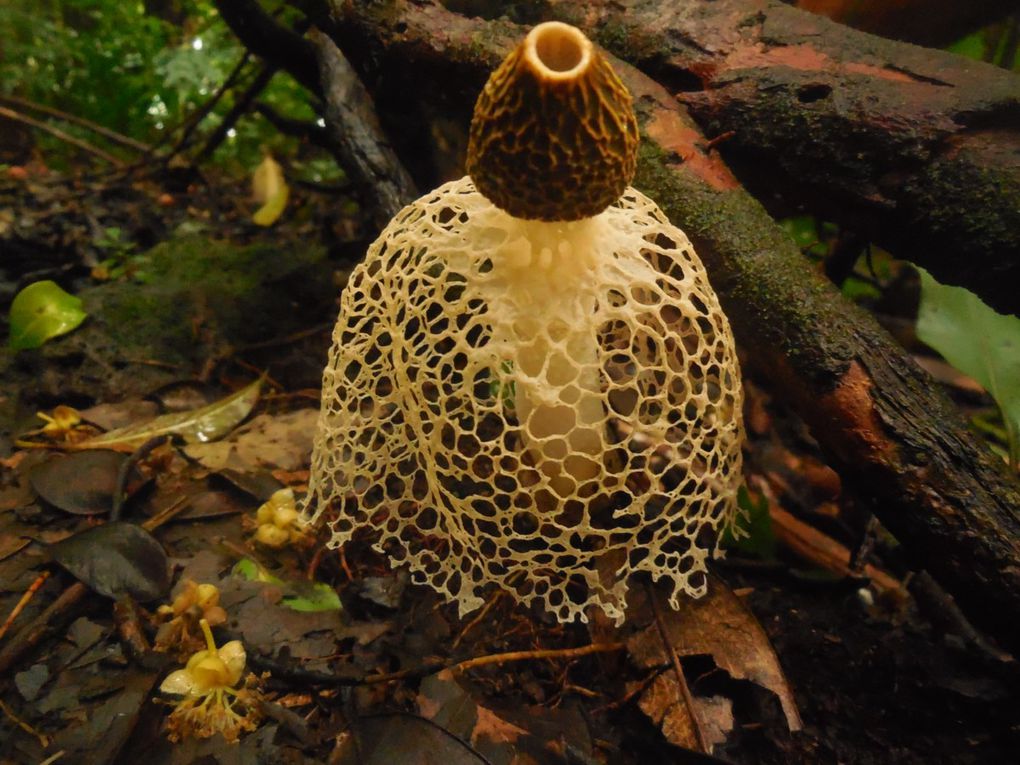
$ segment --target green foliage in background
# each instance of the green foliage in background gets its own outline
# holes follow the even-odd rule
[[[922,288],[917,327],[918,338],[939,352],[956,368],[975,379],[991,394],[1001,409],[1006,429],[1011,463],[1016,468],[1020,462],[1020,318],[998,314],[967,289],[940,284],[924,270],[919,268]]]
[[[1009,26],[1017,24],[1016,20],[1007,20],[970,34],[948,47],[947,50],[969,58],[986,62],[1015,71],[1020,71],[1020,58],[1016,54],[1015,29],[1011,30]]]
[[[24,98],[90,120],[147,143],[156,143],[211,97],[240,60],[245,51],[208,0],[183,0],[178,3],[149,3],[114,0],[8,0],[0,16],[0,93]],[[282,135],[259,116],[240,120],[233,136],[220,147],[214,159],[240,170],[250,170],[261,158],[262,144],[281,155],[292,154],[296,141]],[[315,120],[303,89],[285,73],[278,73],[258,99],[294,119]],[[51,138],[35,134],[47,162],[58,166],[68,147]],[[199,135],[210,132],[232,104],[232,95],[222,99],[213,116],[204,121]],[[166,20],[146,10],[164,8],[179,18]],[[60,128],[94,141],[92,134],[61,123]],[[242,84],[254,78],[258,63],[249,63]]]

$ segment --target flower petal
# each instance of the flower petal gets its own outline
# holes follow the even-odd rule
[[[226,665],[229,675],[229,680],[228,685],[233,686],[238,682],[245,668],[246,658],[245,650],[241,641],[235,640],[227,643],[220,648],[218,652],[221,659]]]
[[[187,696],[190,695],[199,695],[196,686],[195,680],[190,672],[185,669],[179,669],[169,674],[164,680],[160,686],[160,691],[171,694]]]

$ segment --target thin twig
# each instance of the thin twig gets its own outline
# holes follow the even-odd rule
[[[184,130],[180,139],[168,155],[163,160],[167,162],[186,148],[190,143],[193,133],[205,118],[212,111],[228,90],[234,86],[251,57],[251,52],[246,50],[234,68],[213,95],[205,102],[183,122]],[[166,133],[167,139],[174,130],[170,130]]]
[[[88,142],[70,135],[63,131],[6,107],[0,106],[0,116],[25,124],[47,133],[70,145],[77,147],[118,167],[123,167],[124,163],[119,159]]]
[[[16,96],[2,95],[0,99],[8,104],[40,113],[62,121],[77,125],[93,132],[111,141],[144,153],[152,152],[153,147],[85,118],[62,111],[46,105],[36,103]]]
[[[625,642],[591,644],[577,648],[563,649],[544,649],[493,654],[481,656],[454,663],[437,661],[395,672],[374,674],[361,677],[348,677],[291,667],[255,654],[248,656],[254,666],[268,670],[278,677],[286,677],[309,684],[328,686],[357,686],[420,678],[445,670],[460,672],[481,666],[533,660],[573,659],[597,653],[625,650]]]
[[[267,64],[259,72],[249,85],[236,99],[234,104],[214,130],[202,148],[195,157],[192,164],[200,164],[210,157],[226,138],[230,131],[241,117],[248,111],[255,99],[268,85],[277,71],[276,67]]]
[[[113,499],[113,505],[109,518],[111,522],[119,520],[124,504],[127,499],[127,485],[132,469],[142,460],[156,448],[169,440],[169,435],[160,435],[150,439],[137,448],[121,465],[118,472]]]
[[[646,586],[649,599],[664,648],[669,657],[676,676],[682,699],[692,726],[696,744],[699,752],[706,753],[710,751],[709,746],[701,726],[694,704],[693,697],[687,684],[679,657],[667,633],[655,592],[651,584],[646,582]]]
[[[38,731],[29,724],[18,717],[13,712],[1,699],[0,701],[0,708],[6,716],[20,728],[36,738],[43,748],[47,748],[50,744],[48,737]]]
[[[0,639],[5,635],[13,623],[32,599],[48,578],[50,575],[50,571],[44,571],[32,582],[16,605],[14,607],[3,624],[0,628]]]
[[[489,612],[496,603],[504,594],[504,590],[496,590],[485,605],[472,620],[460,632],[457,636],[452,645],[452,649],[456,649],[459,645],[464,637],[487,616]]]

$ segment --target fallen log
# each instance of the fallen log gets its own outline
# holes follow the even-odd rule
[[[932,572],[972,618],[1014,650],[1020,647],[1014,619],[1020,604],[1020,489],[1000,460],[974,438],[948,398],[870,316],[848,302],[806,262],[796,246],[753,197],[744,190],[683,109],[663,87],[626,64],[616,66],[634,96],[644,133],[636,185],[657,200],[672,220],[689,234],[704,260],[740,343],[754,365],[804,418],[848,486],[870,502],[877,516],[902,542],[917,566]],[[525,31],[507,20],[470,19],[448,11],[437,2],[335,4],[336,35],[361,42],[360,53],[392,73],[397,71],[410,92],[459,117],[467,115],[477,86]],[[354,45],[347,53],[358,64]]]
[[[874,37],[774,0],[722,0],[679,3],[645,0],[623,4],[612,0],[549,0],[553,15],[581,26],[607,49],[631,63],[678,95],[707,136],[727,135],[719,150],[748,188],[775,209],[801,208],[837,223],[927,269],[942,282],[968,287],[1001,312],[1020,313],[1020,146],[1020,75],[944,52]]]

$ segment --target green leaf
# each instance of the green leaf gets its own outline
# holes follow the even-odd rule
[[[324,582],[290,581],[281,579],[268,572],[251,559],[245,558],[238,561],[231,570],[231,574],[248,580],[269,583],[281,589],[283,593],[280,604],[295,611],[303,612],[334,611],[342,609],[342,604],[335,590]]]
[[[919,268],[922,290],[916,332],[920,339],[943,355],[954,367],[978,381],[993,397],[1001,409],[1009,440],[1011,460],[1015,466],[1020,460],[1020,318],[997,313],[967,289],[939,284],[930,274]]]
[[[969,35],[959,40],[955,43],[947,47],[948,51],[976,60],[984,60],[986,46],[983,30]]]
[[[136,447],[155,437],[163,435],[178,435],[188,443],[207,442],[216,440],[227,434],[249,414],[258,400],[263,378],[259,379],[232,394],[209,405],[188,411],[167,414],[143,423],[113,430],[75,445],[79,449],[99,448]]]
[[[777,545],[771,522],[768,499],[763,495],[756,504],[744,485],[738,491],[738,507],[740,511],[735,528],[726,528],[721,539],[721,544],[725,547],[768,560],[775,558]]]
[[[82,300],[66,292],[53,281],[45,280],[30,284],[20,291],[12,302],[9,315],[10,327],[9,346],[15,350],[38,348],[49,339],[68,333],[78,327],[87,315],[82,309]]]
[[[338,611],[342,609],[342,604],[335,590],[325,583],[300,581],[287,583],[292,594],[285,594],[281,600],[281,604],[293,610],[301,612]]]

